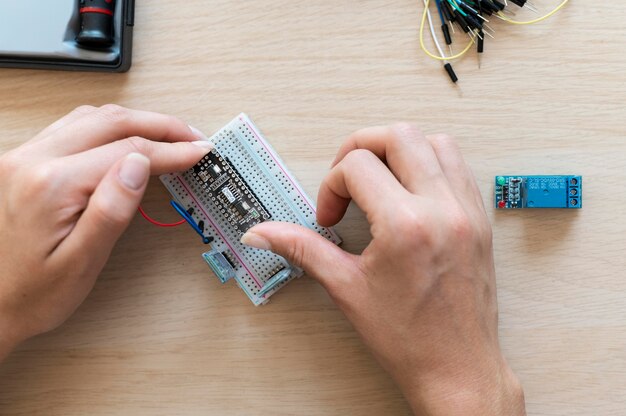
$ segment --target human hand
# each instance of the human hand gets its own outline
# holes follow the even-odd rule
[[[383,366],[393,376],[417,414],[438,415],[525,415],[523,389],[502,355],[499,347],[496,290],[491,230],[477,185],[455,142],[446,135],[425,137],[412,125],[400,124],[395,126],[370,128],[355,133],[340,149],[331,171],[319,190],[317,219],[322,226],[333,226],[343,217],[350,201],[354,200],[364,210],[371,228],[372,241],[359,256],[347,253],[310,230],[291,224],[265,222],[254,227],[241,239],[245,244],[273,251],[302,267],[323,285]]]
[[[28,142],[0,157],[0,307],[0,360],[16,345],[24,339],[52,329],[64,322],[86,297],[108,258],[114,245],[133,217],[145,190],[150,175],[187,169],[203,157],[212,147],[202,134],[174,117],[154,113],[131,110],[113,105],[98,108],[87,106],[81,107],[54,123]]]

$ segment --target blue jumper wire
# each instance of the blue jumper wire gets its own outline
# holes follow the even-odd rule
[[[196,222],[193,218],[179,203],[174,200],[171,200],[170,203],[172,206],[183,218],[202,238],[203,244],[208,244],[212,242],[214,238],[210,236],[208,237],[204,235],[204,231]]]

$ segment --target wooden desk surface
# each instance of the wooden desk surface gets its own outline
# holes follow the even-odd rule
[[[113,103],[176,114],[211,133],[242,111],[249,113],[313,196],[338,146],[350,132],[365,126],[412,119],[427,132],[448,132],[457,136],[490,207],[493,175],[504,172],[541,173],[579,173],[584,175],[584,210],[489,213],[494,225],[502,342],[506,355],[524,383],[530,415],[626,415],[626,220],[625,33],[626,7],[620,3],[573,2],[551,20],[535,26],[513,27],[495,21],[498,41],[489,43],[480,72],[472,55],[456,65],[464,93],[463,99],[450,86],[440,67],[417,50],[418,1],[344,0],[177,1],[137,1],[134,66],[128,75],[14,70],[0,70],[0,150],[12,149],[77,105]],[[234,284],[220,285],[199,256],[203,248],[189,229],[157,230],[138,217],[119,245],[94,290],[76,314],[59,330],[24,343],[0,368],[0,415],[405,415],[410,412],[398,390],[369,354],[321,288],[308,278],[293,282],[264,307],[255,308]],[[355,208],[338,228],[349,250],[358,251],[367,243],[367,225]],[[153,180],[144,205],[157,218],[173,218],[164,189]],[[547,11],[556,0],[534,2]]]

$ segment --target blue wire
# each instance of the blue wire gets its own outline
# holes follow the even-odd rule
[[[202,229],[198,225],[193,218],[177,201],[171,200],[170,203],[172,206],[185,220],[202,238],[204,244],[208,244],[214,239],[205,236]]]
[[[437,0],[435,1],[437,8],[438,12],[442,23],[442,25],[446,25],[446,22],[443,15],[441,8],[441,0]]]

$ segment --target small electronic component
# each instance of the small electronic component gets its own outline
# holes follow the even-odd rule
[[[222,284],[234,279],[255,305],[263,304],[275,293],[291,280],[302,275],[303,271],[283,258],[269,251],[255,249],[241,244],[240,238],[248,229],[261,222],[271,220],[295,223],[313,230],[335,244],[340,244],[341,240],[332,228],[321,227],[316,220],[315,206],[273,149],[246,115],[241,114],[211,138],[216,147],[189,171],[160,176],[161,180],[175,199],[172,205],[198,234],[203,237],[203,243],[211,243],[211,249],[202,255]]]
[[[554,208],[577,209],[582,208],[582,177],[574,175],[534,175],[530,176],[515,175],[511,176],[495,176],[495,208],[500,209],[545,208]]]
[[[289,279],[292,269],[288,267],[283,267],[270,278],[260,290],[259,293],[261,296],[267,293]]]
[[[213,249],[213,250],[207,252],[202,255],[216,275],[221,282],[224,283],[229,280],[235,276],[235,271],[233,266],[224,254],[220,252]]]

